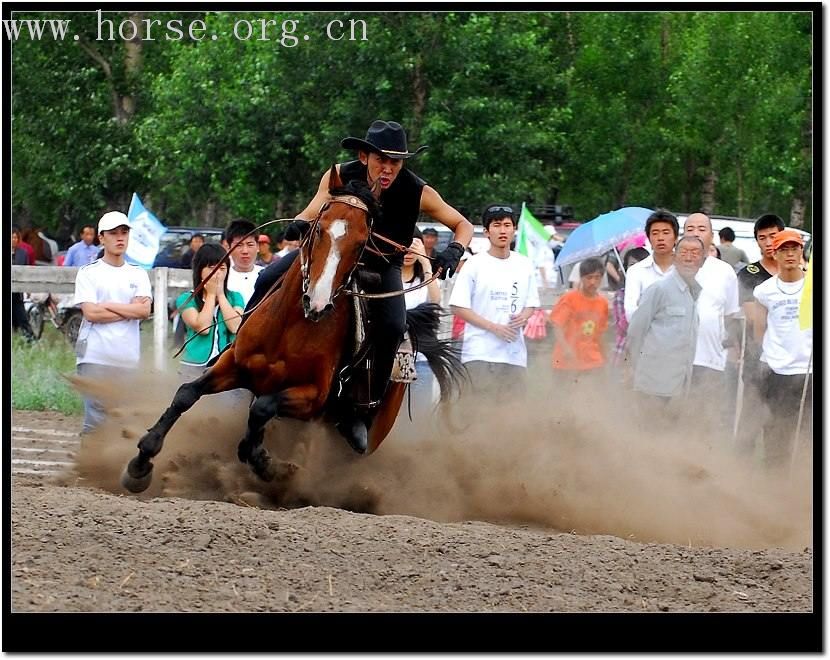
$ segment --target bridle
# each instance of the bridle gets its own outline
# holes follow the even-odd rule
[[[299,252],[300,265],[302,278],[302,293],[307,294],[310,283],[310,274],[309,270],[314,242],[322,215],[328,209],[332,203],[339,202],[360,210],[365,213],[369,235],[372,235],[373,216],[367,205],[355,195],[343,194],[333,196],[323,204],[300,245]],[[356,270],[367,247],[367,242],[364,242],[359,255],[347,276],[334,292],[330,300],[331,304],[350,285]]]

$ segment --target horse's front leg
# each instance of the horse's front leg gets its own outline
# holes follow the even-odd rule
[[[139,453],[128,464],[121,477],[121,483],[127,490],[136,493],[146,490],[152,479],[153,464],[150,459],[160,453],[166,435],[182,414],[188,410],[203,396],[233,389],[239,387],[234,363],[233,352],[229,351],[222,356],[215,365],[197,379],[179,387],[170,405],[158,420],[138,442]]]
[[[275,394],[259,396],[250,408],[247,431],[238,448],[238,456],[240,461],[249,463],[254,473],[263,481],[272,481],[276,476],[289,477],[297,470],[296,464],[283,461],[274,463],[263,445],[264,427],[270,419],[276,416],[296,417],[301,419],[311,417],[318,402],[318,387],[311,385],[288,388]]]

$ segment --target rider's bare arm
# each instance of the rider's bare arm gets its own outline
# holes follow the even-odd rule
[[[306,220],[310,222],[315,219],[322,206],[329,198],[329,186],[330,170],[326,170],[321,180],[318,190],[313,198],[306,208],[295,216],[296,218]],[[339,164],[336,165],[338,173],[340,168]]]
[[[445,202],[438,192],[430,186],[424,186],[421,197],[420,210],[446,226],[454,232],[454,240],[466,248],[469,244],[474,234],[473,225],[457,210]]]

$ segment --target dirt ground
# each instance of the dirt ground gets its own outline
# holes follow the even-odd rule
[[[97,391],[108,403],[111,419],[73,451],[72,467],[60,475],[15,474],[12,485],[12,612],[809,612],[813,610],[812,475],[808,460],[798,462],[794,478],[774,478],[744,457],[683,437],[653,439],[642,433],[620,434],[618,420],[571,409],[557,413],[543,395],[509,407],[464,414],[465,432],[452,434],[433,414],[416,425],[401,420],[376,454],[360,458],[320,426],[273,420],[265,430],[269,452],[300,467],[289,481],[262,484],[234,456],[246,422],[231,397],[209,397],[199,402],[173,429],[156,461],[152,486],[139,496],[126,493],[118,483],[122,468],[135,453],[135,442],[166,406],[176,384],[156,379]],[[80,418],[15,410],[11,421],[15,428],[80,430]]]

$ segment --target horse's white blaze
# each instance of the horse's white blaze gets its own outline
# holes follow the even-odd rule
[[[335,241],[342,237],[346,233],[347,229],[347,223],[343,220],[336,220],[330,225],[329,232]]]
[[[333,291],[334,278],[341,257],[337,245],[337,239],[346,234],[346,223],[342,220],[335,220],[330,226],[328,230],[331,236],[331,246],[323,271],[318,279],[310,288],[310,308],[315,311],[321,312],[330,301]]]

